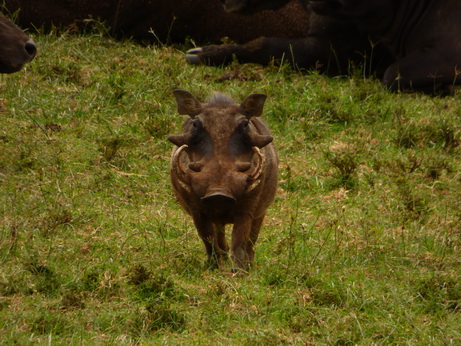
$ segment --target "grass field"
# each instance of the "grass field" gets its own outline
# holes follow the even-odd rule
[[[171,47],[143,47],[129,41],[116,41],[96,33],[80,36],[49,34],[35,37],[40,55],[20,73],[0,76],[0,339],[2,344],[213,344],[218,345],[339,344],[461,345],[461,93],[444,98],[416,94],[390,94],[374,79],[362,79],[359,67],[346,78],[330,78],[313,73],[298,73],[287,67],[231,66],[224,68],[187,66],[182,51]],[[168,165],[172,146],[165,137],[180,130],[183,117],[178,115],[172,92],[176,88],[187,89],[204,101],[213,91],[223,91],[239,101],[255,91],[269,95],[263,117],[271,127],[280,159],[280,189],[265,221],[256,250],[256,265],[248,275],[234,278],[227,270],[207,270],[203,246],[191,221],[174,200],[169,183]]]

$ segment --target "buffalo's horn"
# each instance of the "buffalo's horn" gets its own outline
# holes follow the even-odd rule
[[[263,155],[258,147],[254,147],[252,148],[255,153],[255,154],[258,159],[257,161],[258,161],[254,171],[249,177],[251,181],[251,185],[247,188],[247,192],[249,192],[253,190],[260,184],[261,180],[261,176],[265,168],[265,155]]]
[[[178,148],[179,149],[173,151],[171,162],[171,167],[174,174],[178,179],[178,181],[182,188],[189,192],[191,191],[190,185],[188,181],[188,177],[187,172],[188,168],[184,168],[182,162],[181,157],[180,157],[184,150],[188,148],[187,144],[182,146]]]

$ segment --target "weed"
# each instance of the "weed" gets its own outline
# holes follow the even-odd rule
[[[338,175],[339,185],[345,187],[349,189],[353,188],[356,184],[354,177],[354,175],[358,167],[357,158],[359,151],[355,147],[345,144],[341,143],[337,143],[332,145],[329,150],[325,152],[325,157],[337,170],[339,174]]]
[[[101,144],[99,150],[105,160],[105,161],[110,162],[114,159],[119,150],[123,145],[124,140],[119,138],[112,138],[110,139],[103,139],[101,140]]]
[[[32,333],[36,333],[42,335],[47,335],[51,334],[54,335],[64,333],[67,326],[67,321],[61,316],[57,315],[45,310],[36,317],[35,320],[31,321]]]
[[[422,300],[425,304],[425,311],[431,313],[436,313],[444,309],[455,312],[459,312],[461,308],[461,285],[456,278],[434,275],[433,277],[422,279],[417,283],[417,292],[418,298]]]
[[[186,321],[184,315],[173,310],[165,304],[151,303],[146,306],[147,313],[148,327],[148,331],[153,331],[161,329],[165,329],[170,330],[174,332],[178,332],[182,331],[185,327]]]
[[[412,148],[416,146],[433,146],[440,147],[448,151],[451,151],[459,145],[459,130],[455,124],[451,121],[435,118],[437,119],[423,119],[423,121],[418,122],[414,120],[408,121],[398,127],[396,142],[398,145],[404,148]]]
[[[156,302],[176,297],[177,295],[176,289],[172,280],[166,277],[161,273],[158,274],[147,271],[143,266],[137,266],[133,270],[129,280],[135,287],[135,297],[141,301]]]

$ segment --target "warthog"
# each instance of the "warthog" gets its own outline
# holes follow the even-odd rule
[[[4,16],[0,13],[0,73],[11,73],[19,71],[23,65],[31,61],[35,56],[36,52],[36,48],[35,44],[30,37],[29,37]]]
[[[182,134],[168,136],[169,141],[178,146],[173,151],[170,171],[173,190],[180,204],[192,218],[200,236],[204,243],[210,264],[218,267],[229,249],[225,236],[225,224],[233,224],[231,248],[233,262],[237,269],[249,270],[254,258],[254,246],[258,237],[266,211],[274,198],[277,186],[278,158],[272,142],[273,138],[265,124],[258,118],[262,113],[266,95],[260,94],[251,94],[239,105],[223,94],[216,94],[205,104],[200,103],[193,95],[186,91],[176,89],[175,93],[179,114],[191,117],[184,122]]]

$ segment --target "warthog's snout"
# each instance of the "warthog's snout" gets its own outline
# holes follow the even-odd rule
[[[204,197],[201,198],[202,203],[206,208],[216,210],[225,210],[231,208],[235,205],[236,201],[236,199],[235,198],[224,193],[218,192],[214,192],[208,194]]]

